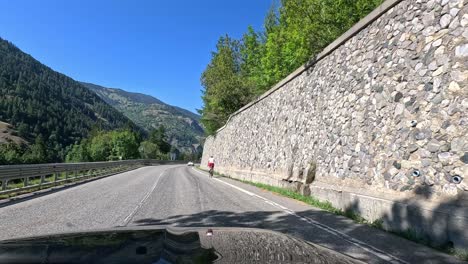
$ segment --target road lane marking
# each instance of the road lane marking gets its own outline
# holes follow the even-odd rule
[[[163,176],[167,169],[164,169],[159,175],[159,176],[155,182],[152,187],[146,194],[143,198],[135,208],[124,220],[123,224],[119,226],[121,226],[124,227],[128,225],[132,219],[139,209],[143,206],[146,201],[150,196],[156,188],[160,180]]]
[[[310,218],[299,215],[294,211],[286,207],[257,194],[253,193],[242,188],[218,179],[216,178],[212,178],[215,180],[247,194],[261,199],[265,202],[281,209],[286,213],[295,216],[304,221],[314,225],[316,227],[334,235],[340,237],[350,243],[378,257],[391,263],[400,263],[409,264],[409,263],[397,257],[379,249],[362,241],[352,237],[342,232],[331,227],[316,221]],[[203,175],[206,176],[208,175],[193,168],[191,169]]]
[[[236,186],[220,180],[216,178],[212,178],[212,179],[227,185],[238,190],[247,194],[251,196],[255,196],[255,194],[253,193],[243,189]],[[192,169],[192,170],[205,176],[207,176],[206,174],[199,171],[193,168]]]

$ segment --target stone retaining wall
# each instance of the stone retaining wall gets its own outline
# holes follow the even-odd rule
[[[440,243],[449,241],[468,247],[466,194],[468,187],[468,0],[389,0],[327,48],[315,60],[300,68],[257,100],[233,114],[225,126],[206,140],[202,161],[204,167],[210,154],[215,157],[218,171],[235,177],[293,188],[332,202],[341,208],[357,210],[367,218],[384,220],[389,229],[418,229]],[[412,204],[431,212],[412,217],[407,212],[396,219],[396,204]],[[343,198],[343,192],[368,198],[359,200]],[[450,224],[450,211],[457,212],[457,225]],[[418,228],[415,223],[426,220],[432,223]],[[445,213],[444,220],[432,221],[441,212]]]

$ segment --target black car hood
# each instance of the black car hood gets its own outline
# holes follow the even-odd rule
[[[337,252],[279,233],[266,230],[242,228],[172,228],[150,227],[139,227],[135,228],[121,228],[89,232],[60,234],[10,240],[0,242],[0,263],[162,263],[287,263],[360,263]]]

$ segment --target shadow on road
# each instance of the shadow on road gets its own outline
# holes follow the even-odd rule
[[[288,234],[305,240],[349,255],[361,250],[361,246],[370,246],[380,252],[387,252],[403,257],[411,262],[427,259],[435,263],[453,263],[454,259],[448,255],[437,253],[426,247],[397,236],[366,225],[356,224],[348,218],[317,210],[310,210],[299,212],[295,215],[287,214],[282,211],[260,211],[238,212],[215,210],[210,210],[193,214],[176,215],[162,219],[148,218],[134,221],[131,225],[172,225],[182,227],[229,227],[262,228]],[[360,260],[373,263],[386,263],[381,259],[364,257]]]
[[[411,199],[405,199],[393,204],[390,212],[386,213],[382,219],[383,227],[387,230],[391,230],[399,232],[403,235],[411,239],[437,247],[449,248],[455,246],[459,248],[468,248],[468,240],[467,236],[468,224],[468,195],[464,194],[445,201],[432,208],[420,206],[419,201],[430,199],[434,194],[432,188],[426,185],[422,185],[415,189],[416,197]]]
[[[383,229],[397,233],[406,238],[415,241],[438,248],[449,249],[455,247],[463,249],[468,247],[468,240],[467,236],[468,224],[468,195],[463,194],[451,199],[448,199],[441,203],[434,205],[427,203],[423,206],[424,202],[432,198],[434,191],[430,186],[423,185],[418,187],[414,191],[415,197],[400,200],[392,204],[389,211],[382,216],[379,220],[380,224]],[[353,200],[345,209],[346,212],[351,212],[360,215],[364,215],[369,208],[360,204],[359,200]]]
[[[261,211],[257,212],[246,212],[238,213],[229,211],[209,210],[200,213],[185,215],[177,215],[162,219],[158,219],[150,218],[134,221],[133,224],[142,225],[169,225],[176,224],[180,226],[202,226],[200,227],[209,226],[234,227],[252,227],[261,228],[267,224],[280,224],[285,220],[280,218],[272,219],[276,215],[281,215],[282,212]],[[285,227],[289,224],[285,223]]]

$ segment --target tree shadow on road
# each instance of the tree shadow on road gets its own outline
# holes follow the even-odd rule
[[[420,202],[431,199],[434,194],[430,186],[424,185],[416,188],[414,192],[417,195],[413,198],[404,199],[393,204],[390,211],[383,216],[382,221],[384,229],[397,232],[410,239],[436,247],[441,248],[453,247],[454,245],[460,248],[468,248],[467,242],[468,216],[468,194],[462,194],[434,206],[427,205],[423,207]]]
[[[422,263],[421,260],[429,260],[433,263],[454,263],[454,258],[445,254],[436,252],[429,248],[412,242],[405,239],[369,226],[355,223],[350,219],[319,210],[308,210],[296,213],[296,215],[286,213],[282,211],[257,211],[239,212],[216,210],[210,210],[192,214],[176,215],[161,219],[153,218],[134,220],[131,225],[157,225],[185,227],[227,227],[258,228],[271,230],[291,235],[305,240],[357,258],[368,263],[385,263],[389,260],[378,259],[374,253],[370,253],[366,250],[376,251],[378,254],[387,252],[392,256],[399,256],[412,263]]]
[[[432,247],[440,251],[453,253],[463,260],[468,260],[468,193],[462,193],[457,196],[438,203],[427,203],[435,194],[433,188],[427,185],[421,185],[414,189],[414,197],[403,199],[388,205],[388,211],[373,223],[381,229],[391,232],[396,235],[415,242]],[[359,199],[355,199],[347,206],[344,211],[354,216],[366,215],[375,205],[366,200],[365,204],[361,204]],[[389,233],[374,232],[373,237],[379,237],[385,241]],[[362,230],[356,229],[348,231],[351,236],[359,236]],[[360,240],[363,240],[374,244],[376,240],[364,237]],[[342,228],[346,228],[343,223],[337,222]],[[393,243],[399,243],[395,239]],[[379,206],[385,206],[384,203]]]

